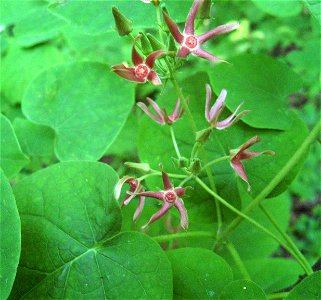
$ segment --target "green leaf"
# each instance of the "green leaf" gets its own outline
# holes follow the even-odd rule
[[[16,175],[29,161],[27,157],[22,152],[16,136],[13,128],[10,122],[6,117],[1,114],[0,126],[1,128],[1,142],[0,146],[1,150],[0,154],[1,167],[8,178],[10,179]]]
[[[244,261],[245,266],[249,274],[253,281],[263,288],[266,293],[273,293],[288,287],[295,283],[304,272],[300,265],[295,261],[289,259],[279,258],[267,258],[265,259],[253,259],[255,260]],[[235,275],[237,270],[233,269],[234,273]],[[237,279],[240,276],[236,275]]]
[[[288,104],[286,100],[287,96],[299,90],[302,84],[300,77],[283,63],[269,57],[262,55],[245,54],[240,56],[229,59],[229,64],[221,64],[212,69],[209,73],[210,79],[215,92],[218,95],[224,87],[227,91],[226,105],[233,112],[240,103],[244,101],[243,109],[249,109],[251,112],[241,120],[253,127],[259,128],[280,129],[289,129],[291,124],[291,119],[287,108]]]
[[[321,23],[321,1],[319,0],[304,0],[305,5],[306,5],[310,12],[312,16],[316,19],[318,23]]]
[[[249,280],[235,280],[237,281],[233,281],[226,286],[225,287],[222,292],[219,299],[222,300],[263,300],[267,299],[267,298],[263,290],[255,283]]]
[[[247,221],[243,221],[233,232],[230,237],[230,240],[237,250],[240,257],[244,260],[267,257],[277,250],[279,246],[277,242]],[[291,200],[288,194],[283,194],[277,197],[267,200],[262,204],[268,212],[272,215],[283,230],[286,231],[289,223],[290,217]],[[271,223],[260,209],[258,207],[248,215],[278,236],[279,234]],[[246,207],[252,200],[252,197],[246,195],[245,190],[242,194],[242,207]],[[224,257],[228,253],[224,250],[225,254]]]
[[[170,299],[172,292],[172,278],[170,264],[165,254],[157,244],[145,235],[138,233],[119,233],[121,225],[121,215],[119,206],[113,197],[113,189],[119,177],[112,168],[105,164],[93,162],[67,162],[57,164],[37,172],[17,183],[14,189],[22,224],[22,253],[17,276],[11,299],[30,298],[36,299],[50,297],[62,299]]]
[[[21,102],[26,89],[34,77],[46,68],[64,62],[65,56],[57,48],[49,44],[45,44],[45,45],[34,47],[30,49],[21,49],[17,47],[11,47],[8,52],[8,53],[1,61],[1,69],[0,73],[1,77],[1,92],[8,102],[15,103]]]
[[[302,281],[292,290],[290,292],[285,299],[286,300],[297,300],[302,299],[317,300],[321,298],[321,290],[320,286],[321,282],[321,271],[318,271],[313,274],[309,276]]]
[[[219,295],[224,286],[230,282],[233,277],[232,272],[228,264],[219,256],[209,250],[198,248],[185,248],[167,252],[167,254],[172,265],[174,281],[174,299],[219,299]]]
[[[13,123],[14,128],[22,149],[29,157],[33,165],[39,165],[38,168],[42,168],[41,167],[43,163],[49,163],[53,159],[54,155],[54,140],[55,138],[53,130],[51,128],[33,123],[28,120],[20,118],[16,118]]]
[[[103,64],[90,62],[79,62],[47,69],[34,79],[25,94],[22,105],[23,113],[33,122],[48,126],[54,129],[56,136],[55,151],[58,158],[63,161],[70,160],[97,160],[103,155],[108,147],[112,144],[125,122],[132,105],[134,97],[134,85],[129,83],[110,72],[109,67]]]
[[[13,193],[9,182],[0,168],[0,185],[1,189],[0,206],[0,225],[1,229],[0,240],[0,299],[7,299],[11,290],[17,270],[21,247],[21,227],[20,220]]]
[[[284,1],[280,0],[252,0],[252,1],[258,8],[267,13],[274,16],[279,17],[289,17],[298,15],[301,11],[302,9],[302,5],[301,1],[297,0],[288,0]]]
[[[157,26],[156,17],[156,13],[154,5],[150,4],[146,4],[139,0],[131,1],[86,1],[88,0],[80,1],[73,0],[65,3],[61,2],[55,3],[49,6],[50,11],[55,14],[74,25],[78,27],[83,31],[89,34],[98,34],[110,31],[114,31],[115,25],[111,10],[112,6],[115,5],[124,16],[133,21],[133,26],[140,28],[152,28]],[[192,3],[192,0],[184,1],[166,0],[164,2],[174,20],[180,22],[185,21],[187,15]],[[97,14],[99,11],[105,13]],[[84,5],[87,9],[83,9]]]

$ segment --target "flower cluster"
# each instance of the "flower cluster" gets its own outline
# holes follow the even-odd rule
[[[142,227],[144,228],[154,222],[160,218],[164,215],[174,206],[179,212],[180,216],[180,221],[181,227],[186,231],[188,227],[188,216],[182,198],[184,196],[185,192],[188,187],[174,187],[171,182],[167,173],[162,170],[162,175],[164,190],[160,191],[145,191],[137,179],[126,176],[119,181],[115,189],[115,198],[118,199],[120,195],[121,188],[125,182],[130,185],[130,189],[127,194],[122,203],[124,205],[128,205],[131,200],[135,197],[139,197],[140,199],[138,207],[134,215],[134,221],[136,221],[140,215],[143,209],[145,197],[153,198],[159,200],[163,202],[161,209],[152,216],[147,224]]]

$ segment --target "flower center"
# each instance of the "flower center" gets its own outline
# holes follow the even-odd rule
[[[148,67],[144,64],[142,64],[138,65],[135,69],[135,76],[140,79],[146,79],[146,78],[148,75],[150,71]]]
[[[167,202],[171,203],[175,201],[177,197],[175,193],[173,192],[166,192],[164,197]]]
[[[185,39],[185,43],[186,47],[190,48],[191,49],[195,49],[193,48],[197,47],[198,43],[198,41],[197,37],[196,37],[192,35],[191,36],[187,36]]]
[[[138,184],[137,180],[130,180],[129,183],[131,189],[136,189],[138,185]]]

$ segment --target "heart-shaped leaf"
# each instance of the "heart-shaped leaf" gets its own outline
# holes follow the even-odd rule
[[[157,244],[146,236],[140,233],[119,233],[121,222],[120,208],[113,197],[113,190],[118,178],[112,168],[102,163],[88,162],[66,162],[57,164],[35,173],[17,183],[14,189],[22,224],[22,253],[17,276],[12,295],[12,299],[28,298],[43,298],[50,297],[62,299],[109,299],[170,299],[172,292],[172,278],[170,264],[165,254]]]
[[[115,139],[125,122],[132,105],[134,97],[134,85],[129,83],[110,72],[109,67],[101,63],[87,62],[77,62],[48,69],[35,78],[26,92],[22,104],[23,112],[31,121],[51,127],[55,132],[56,136],[55,151],[59,159],[63,161],[70,160],[98,160]]]
[[[21,243],[21,227],[20,220],[14,196],[9,182],[0,168],[0,186],[1,190],[0,205],[0,225],[1,229],[0,240],[0,299],[7,299],[11,290],[16,273],[20,255]]]
[[[167,253],[172,265],[174,281],[174,299],[219,299],[219,295],[224,286],[230,282],[233,277],[232,272],[228,264],[219,256],[209,250],[198,248],[184,248],[172,251]]]
[[[1,114],[0,119],[1,135],[1,141],[0,145],[1,151],[0,155],[1,167],[8,178],[12,178],[30,161],[22,152],[18,141],[13,128],[10,122],[6,117]]]

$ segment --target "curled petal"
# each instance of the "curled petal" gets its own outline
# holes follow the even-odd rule
[[[149,74],[147,78],[152,84],[157,85],[161,85],[162,83],[159,77],[155,71],[151,70],[149,73]]]
[[[245,160],[259,156],[263,154],[272,156],[275,155],[275,152],[268,150],[260,152],[251,151],[247,150],[243,150],[239,155],[239,159],[241,160]]]
[[[182,44],[184,39],[184,37],[181,33],[178,28],[178,25],[169,17],[165,11],[163,11],[163,17],[172,35],[176,41],[180,44]]]
[[[243,104],[242,102],[237,108],[233,114],[232,114],[224,120],[219,122],[217,122],[217,124],[216,128],[221,130],[229,127],[236,123],[239,119],[251,111],[247,110],[246,110],[242,112],[236,117],[235,116],[240,108]]]
[[[139,107],[151,118],[156,122],[160,124],[165,124],[165,120],[164,122],[163,118],[158,118],[152,114],[146,105],[142,102],[138,102],[137,105]]]
[[[162,173],[163,185],[165,190],[169,190],[173,188],[173,185],[172,185],[168,176],[167,173],[166,174],[163,170]]]
[[[178,98],[174,109],[172,115],[171,113],[171,117],[175,119],[178,118],[179,114],[180,100],[179,98]]]
[[[223,89],[220,94],[215,103],[212,107],[209,114],[210,120],[210,122],[214,122],[215,124],[217,120],[225,106],[225,101],[227,94],[227,93],[226,89]]]
[[[241,161],[239,160],[233,160],[232,158],[231,165],[232,167],[235,171],[241,178],[242,179],[248,184],[248,190],[250,193],[251,187],[248,181],[248,177],[247,176],[243,165]]]
[[[117,64],[119,65],[114,65],[111,70],[121,77],[126,79],[130,81],[137,82],[141,82],[141,83],[145,82],[144,79],[137,78],[135,75],[135,69],[130,67],[126,67],[124,64]]]
[[[231,23],[233,24],[228,24],[219,26],[199,36],[198,37],[199,43],[202,44],[214,37],[220,35],[230,32],[238,28],[239,28],[240,24],[238,23]]]
[[[156,102],[151,99],[152,98],[147,97],[146,99],[148,102],[154,109],[161,119],[162,117],[163,119],[163,113],[162,111]]]
[[[241,146],[239,149],[238,153],[242,152],[246,149],[247,149],[253,145],[261,141],[261,140],[258,136],[254,136],[242,145]]]
[[[114,190],[114,196],[116,200],[118,200],[120,196],[123,185],[129,181],[134,179],[133,177],[129,176],[125,176],[121,178],[117,183]]]
[[[187,17],[185,26],[184,33],[190,35],[194,35],[194,22],[198,11],[201,4],[202,4],[203,0],[195,0],[189,12],[188,17]]]
[[[178,57],[185,58],[192,52],[186,47],[182,46],[180,50],[178,51],[177,56]]]
[[[139,204],[135,212],[133,217],[133,221],[136,222],[137,218],[138,219],[142,212],[144,205],[145,201],[145,197],[143,196],[138,197],[140,198],[139,200]]]
[[[181,199],[180,198],[176,200],[174,205],[178,210],[180,214],[180,221],[181,227],[185,230],[189,229],[188,228],[188,215],[185,207]]]
[[[147,192],[143,191],[145,192],[134,193],[136,194],[129,192],[127,192],[128,194],[137,196],[141,196],[153,198],[160,200],[164,200],[164,193],[162,192],[157,192],[145,191]]]
[[[227,62],[215,56],[204,50],[200,48],[196,48],[198,49],[192,51],[192,54],[199,57],[206,59],[210,61],[216,62],[220,61],[223,62]]]
[[[149,68],[153,68],[155,63],[155,60],[161,55],[167,51],[164,50],[157,50],[159,51],[155,51],[150,54],[146,59],[145,63]]]
[[[145,228],[150,224],[154,222],[160,218],[165,214],[166,214],[168,210],[172,207],[172,204],[167,202],[165,202],[162,206],[160,210],[153,215],[147,224],[142,227],[143,228]]]
[[[136,66],[143,63],[144,62],[143,59],[137,51],[135,47],[135,45],[137,41],[137,40],[141,38],[141,35],[139,35],[135,38],[134,43],[134,44],[132,48],[132,61],[134,65],[135,66]]]

